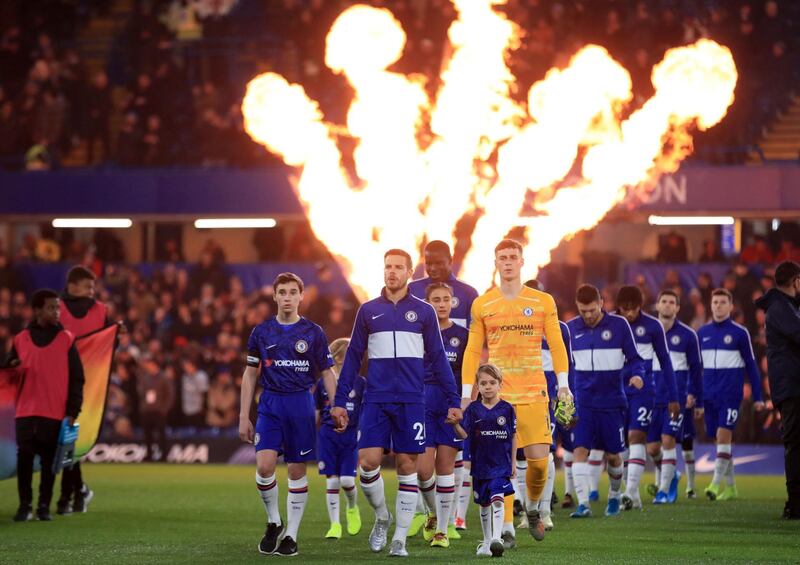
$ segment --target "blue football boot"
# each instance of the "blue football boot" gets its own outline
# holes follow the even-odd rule
[[[575,512],[571,513],[570,516],[572,518],[587,518],[592,516],[592,512],[590,508],[580,503]]]
[[[671,504],[676,502],[678,497],[678,488],[681,477],[681,472],[676,471],[675,475],[672,480],[669,487],[667,502]]]
[[[620,513],[620,498],[609,498],[607,504],[605,511],[605,516],[609,517],[618,516]]]
[[[668,494],[662,491],[659,491],[656,495],[653,501],[653,504],[667,504],[668,502]]]

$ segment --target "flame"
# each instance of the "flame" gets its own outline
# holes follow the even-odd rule
[[[341,13],[326,36],[326,65],[344,76],[355,91],[345,127],[326,123],[317,103],[301,87],[269,72],[250,81],[242,106],[247,133],[297,171],[293,183],[316,235],[341,262],[357,294],[363,299],[380,289],[383,252],[394,246],[415,253],[426,239],[452,240],[457,222],[467,213],[479,215],[460,276],[481,290],[493,283],[493,248],[512,227],[524,228],[527,277],[549,262],[552,250],[579,231],[591,228],[630,193],[646,192],[662,172],[674,171],[692,150],[690,130],[710,128],[721,120],[732,103],[737,71],[729,49],[709,40],[670,50],[651,73],[655,96],[630,113],[631,75],[601,47],[589,45],[577,52],[564,69],[552,69],[529,90],[526,105],[513,99],[514,79],[506,62],[519,43],[520,29],[494,8],[506,0],[452,0],[459,15],[448,31],[451,51],[443,65],[440,87],[433,102],[426,93],[424,79],[386,70],[402,56],[407,36],[390,11],[357,4]],[[344,134],[357,141],[353,156],[358,184],[344,168],[337,139]],[[525,201],[532,205],[536,215],[526,215]]]

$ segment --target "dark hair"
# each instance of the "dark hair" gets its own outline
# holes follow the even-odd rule
[[[73,284],[78,283],[84,280],[96,280],[96,276],[94,272],[87,268],[83,266],[78,265],[71,268],[67,275],[67,284]]]
[[[58,299],[59,297],[58,293],[53,290],[49,289],[41,289],[34,292],[31,298],[31,305],[33,309],[40,309],[44,307],[47,300],[52,299]]]
[[[388,250],[384,255],[384,260],[391,255],[396,255],[404,257],[406,259],[407,267],[411,270],[413,266],[413,262],[411,256],[405,251],[401,249],[394,248]]]
[[[451,251],[449,246],[446,242],[439,240],[432,240],[426,244],[424,251],[427,253],[441,253],[447,257],[451,259],[452,257]]]
[[[577,289],[576,296],[576,302],[583,304],[589,304],[601,300],[601,296],[597,287],[589,284],[583,284]]]
[[[726,296],[733,305],[733,296],[731,292],[727,289],[723,288],[717,288],[712,291],[711,296]]]
[[[616,302],[617,306],[627,306],[640,307],[643,305],[644,301],[643,293],[639,287],[631,285],[625,285],[620,288],[616,297]]]
[[[794,278],[800,276],[800,264],[793,261],[783,261],[775,268],[775,284],[780,287],[784,287],[790,284]]]
[[[660,301],[661,297],[666,296],[670,296],[674,297],[678,305],[680,305],[680,298],[678,294],[674,290],[670,289],[663,289],[658,295],[657,301]]]
[[[485,374],[502,384],[503,380],[503,374],[501,369],[495,365],[491,363],[487,363],[480,365],[476,372],[476,384],[481,374]]]
[[[426,300],[428,300],[433,291],[443,289],[448,291],[452,297],[454,293],[453,288],[449,284],[442,282],[433,282],[426,286],[425,292]]]
[[[523,250],[522,244],[515,240],[511,239],[505,238],[498,243],[495,248],[494,252],[496,253],[503,249],[507,249],[512,248],[517,250],[522,254]]]
[[[530,279],[524,283],[524,286],[526,286],[533,289],[541,291],[544,291],[544,285],[537,279]]]
[[[276,276],[273,282],[273,290],[277,289],[278,285],[283,284],[292,283],[292,282],[297,284],[301,293],[304,291],[304,284],[301,278],[297,275],[293,273],[289,272],[283,272]]]

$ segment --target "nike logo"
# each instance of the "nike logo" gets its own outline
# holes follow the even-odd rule
[[[418,445],[422,446],[423,445],[425,444],[425,441],[418,441]]]
[[[273,344],[266,347],[267,351],[268,350],[273,348],[277,346],[279,344]]]
[[[476,424],[483,421],[482,419],[477,419],[479,420],[475,420],[474,423]]]
[[[311,452],[312,451],[310,448],[309,450],[302,451],[301,450],[300,455],[303,456]]]
[[[374,320],[384,315],[385,314],[378,314],[380,315],[376,315],[372,316],[372,320]]]
[[[705,337],[702,340],[703,342],[707,341],[711,339],[711,337]]]
[[[704,473],[709,473],[715,471],[715,463],[710,454],[706,453],[695,461],[695,468],[697,472]],[[755,454],[751,455],[738,457],[733,457],[732,460],[733,465],[741,465],[758,462],[769,458],[768,454]]]
[[[581,334],[576,334],[575,339],[578,339],[584,336],[586,334],[582,333],[579,333]]]

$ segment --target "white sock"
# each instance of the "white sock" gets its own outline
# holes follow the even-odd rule
[[[579,504],[589,507],[589,490],[590,486],[589,469],[589,464],[586,462],[573,462],[573,473],[576,496],[577,496]]]
[[[338,476],[332,476],[327,478],[326,483],[326,499],[329,518],[331,524],[340,523],[339,496],[340,480]]]
[[[355,477],[349,476],[342,476],[340,479],[340,483],[345,495],[348,509],[355,507],[357,504],[357,490],[355,486]]]
[[[435,475],[430,477],[430,478],[424,481],[420,480],[418,484],[419,490],[419,498],[423,499],[424,506],[424,512],[429,513],[434,513],[436,506],[436,493],[435,495],[436,479]]]
[[[450,522],[450,517],[453,512],[453,505],[455,494],[455,478],[453,474],[448,475],[444,475],[436,477],[436,494],[435,499],[436,505],[437,527],[437,531],[446,533]]]
[[[399,540],[405,542],[407,537],[407,533],[414,516],[414,512],[419,491],[418,484],[417,473],[403,475],[398,475],[398,490],[396,502],[396,526],[393,541]]]
[[[639,484],[643,473],[645,469],[646,459],[646,448],[644,444],[632,444],[629,449],[630,452],[628,464],[628,476],[626,484],[626,494],[635,500],[639,500]]]
[[[623,462],[623,482],[627,484],[628,470],[628,462],[630,454],[630,450],[626,448],[624,452],[621,455]]]
[[[732,448],[731,444],[718,444],[716,451],[715,468],[712,480],[712,485],[719,485],[725,478],[728,472],[728,467],[731,462],[731,458]]]
[[[472,487],[471,476],[465,472],[465,475],[458,493],[458,498],[456,508],[456,517],[465,521],[469,502],[472,495]]]
[[[279,490],[275,474],[268,477],[261,477],[257,472],[255,478],[257,484],[258,490],[266,511],[269,523],[274,523],[278,525],[282,523],[279,511],[278,496],[279,498]]]
[[[621,464],[615,467],[608,464],[607,471],[609,478],[609,499],[615,498],[619,498],[624,469],[624,465]]]
[[[542,497],[539,503],[539,511],[541,516],[547,516],[551,514],[551,502],[554,489],[555,471],[555,465],[553,452],[549,454],[548,469],[548,475],[544,490],[542,494]]]
[[[308,481],[306,475],[301,478],[296,480],[289,479],[288,483],[289,487],[289,492],[287,496],[287,519],[286,536],[290,537],[296,541],[298,533],[299,526],[302,519],[308,498]]]
[[[588,462],[590,466],[590,487],[592,492],[599,490],[599,483],[602,472],[604,450],[591,449],[590,452]]]
[[[373,471],[367,471],[362,468],[359,469],[359,476],[362,490],[367,501],[374,510],[377,519],[388,520],[389,514],[385,499],[384,486],[384,482],[381,476],[379,466]]]
[[[510,533],[515,536],[516,536],[515,528],[514,525],[513,520],[508,522],[504,521],[502,525],[502,533],[506,533],[506,532]]]
[[[659,490],[665,493],[669,491],[670,485],[676,473],[676,466],[677,450],[673,448],[671,449],[663,449],[662,454],[661,469],[661,473],[659,485]]]
[[[455,524],[457,512],[458,499],[463,482],[464,472],[463,462],[461,452],[458,452],[454,470],[454,483],[455,481],[454,501],[453,508],[450,514],[450,523]]]
[[[504,521],[504,498],[502,494],[492,496],[491,502],[492,520],[492,533],[491,540],[499,540],[503,531]]]
[[[492,538],[492,508],[491,504],[480,507],[480,513],[481,525],[483,533],[483,539],[484,543],[490,543]]]
[[[573,465],[574,457],[572,452],[564,451],[563,457],[565,478],[565,495],[568,494],[572,495],[575,492],[573,474]]]
[[[662,462],[663,458],[663,454],[660,450],[657,455],[651,458],[654,464],[655,472],[655,484],[660,485],[661,480]]]
[[[527,492],[526,477],[528,465],[527,459],[522,461],[518,460],[516,462],[516,480],[512,483],[515,491],[515,500],[519,500],[523,506],[523,508],[527,508]]]
[[[425,506],[424,498],[421,492],[420,492],[418,496],[417,501],[415,512],[417,514],[425,514],[427,513],[426,504]]]
[[[694,453],[693,450],[682,450],[682,453],[685,465],[685,468],[687,476],[687,490],[695,490],[695,478],[696,474],[695,469]]]

